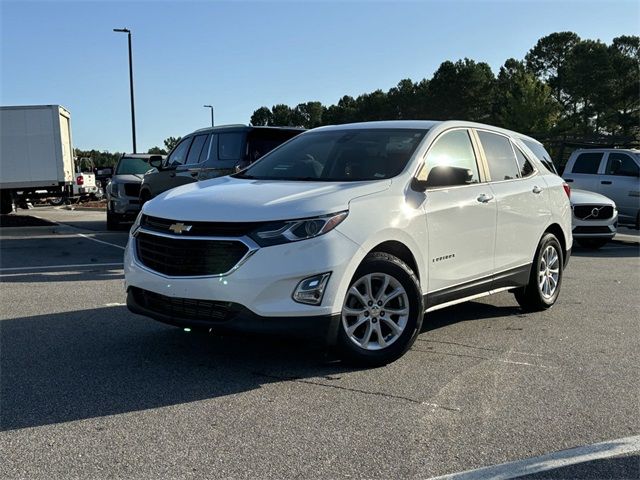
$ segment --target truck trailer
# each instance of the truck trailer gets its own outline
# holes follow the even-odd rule
[[[4,214],[12,212],[14,203],[27,198],[35,198],[43,195],[67,198],[73,194],[74,172],[73,146],[71,133],[70,112],[60,105],[36,105],[32,106],[0,106],[0,213]]]

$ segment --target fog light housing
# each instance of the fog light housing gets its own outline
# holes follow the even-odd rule
[[[299,282],[292,296],[293,300],[299,303],[311,305],[319,305],[321,304],[325,289],[329,279],[331,272],[328,272],[308,277]]]

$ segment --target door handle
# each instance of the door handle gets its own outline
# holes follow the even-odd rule
[[[533,187],[532,192],[535,194],[539,194],[544,190],[537,185]]]
[[[600,183],[604,185],[611,185],[612,183],[612,181],[601,181]]]
[[[477,197],[477,201],[482,203],[486,203],[493,199],[494,198],[493,195],[483,193],[483,194]]]

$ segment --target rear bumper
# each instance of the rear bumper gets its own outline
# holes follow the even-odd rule
[[[131,312],[148,317],[161,322],[180,327],[200,327],[211,328],[216,332],[250,333],[257,334],[271,334],[288,337],[313,338],[324,340],[327,344],[334,344],[337,334],[338,323],[340,318],[340,314],[296,317],[270,317],[258,315],[240,304],[227,303],[224,313],[214,312],[207,313],[197,307],[188,307],[188,318],[183,317],[186,309],[182,309],[183,315],[174,313],[171,304],[183,300],[168,297],[131,286],[127,291],[127,307]],[[156,301],[166,302],[161,312],[157,304],[149,300],[149,293]]]

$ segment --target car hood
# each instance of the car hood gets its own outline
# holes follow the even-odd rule
[[[111,177],[111,182],[116,183],[141,183],[142,181],[143,175],[125,174],[118,174],[120,175],[115,175]]]
[[[206,181],[188,184],[165,192],[143,206],[144,214],[170,219],[196,221],[224,221],[233,222],[282,220],[311,217],[346,210],[352,199],[385,190],[392,184],[390,180],[354,182],[324,182],[239,179],[227,176]]]
[[[603,195],[594,192],[578,189],[571,189],[571,194],[570,199],[572,205],[581,204],[605,204],[615,206],[615,202],[609,198]]]

